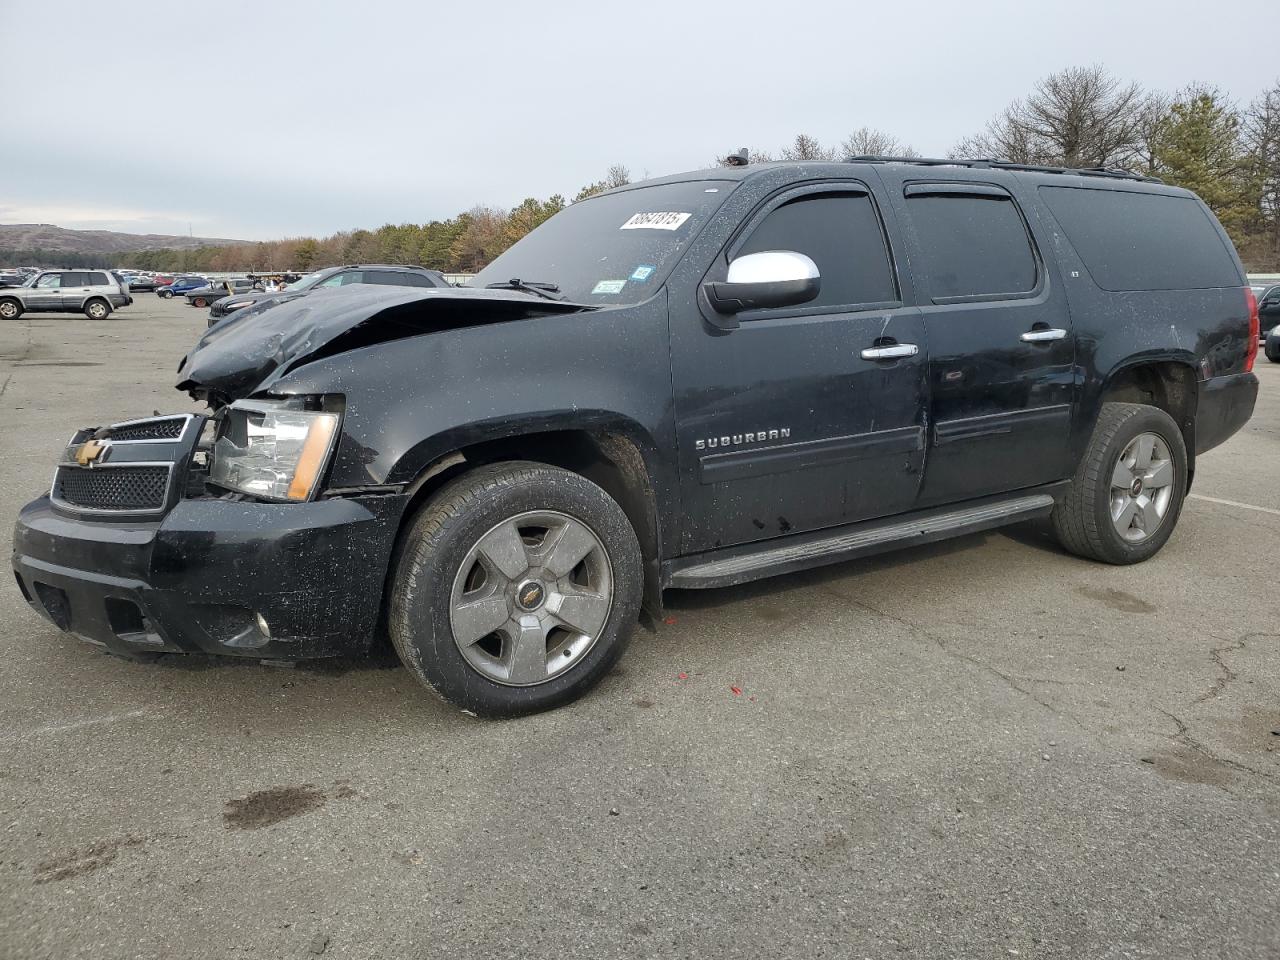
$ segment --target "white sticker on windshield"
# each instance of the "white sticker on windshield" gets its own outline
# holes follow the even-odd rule
[[[621,293],[626,283],[626,280],[600,280],[593,288],[591,294],[616,294]]]
[[[691,214],[687,212],[650,212],[646,213],[636,213],[619,228],[623,230],[638,229],[653,229],[675,231],[690,218]]]

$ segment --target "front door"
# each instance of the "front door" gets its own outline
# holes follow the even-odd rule
[[[46,273],[39,276],[32,288],[22,296],[27,310],[57,311],[62,307],[62,273]]]
[[[683,512],[681,552],[688,554],[905,511],[913,505],[921,475],[927,390],[923,326],[919,310],[904,306],[879,206],[867,184],[828,184],[795,188],[764,201],[726,246],[703,279],[723,280],[732,258],[766,250],[791,250],[811,256],[821,272],[821,292],[814,301],[795,307],[753,310],[739,314],[737,329],[723,330],[699,313],[671,315],[671,345]]]
[[[1010,491],[1059,480],[1070,474],[1068,442],[1074,392],[1074,346],[1070,316],[1055,267],[1041,256],[1030,224],[1011,191],[1017,183],[927,182],[913,169],[885,165],[881,171],[903,223],[928,339],[931,406],[928,454],[919,505],[925,507]]]

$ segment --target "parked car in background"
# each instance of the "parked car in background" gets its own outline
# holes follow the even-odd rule
[[[91,319],[105,319],[114,309],[134,302],[127,286],[109,270],[50,270],[36,274],[23,287],[0,289],[0,320],[13,320],[27,312],[82,312]]]
[[[197,307],[204,307],[231,294],[241,294],[250,293],[255,290],[255,281],[245,278],[232,278],[234,279],[212,281],[205,286],[195,288],[187,291],[184,295],[189,305]]]
[[[154,292],[157,288],[157,284],[155,279],[151,277],[143,275],[133,275],[128,277],[129,286],[132,291],[137,291]]]
[[[166,274],[155,274],[151,277],[156,286],[157,290],[161,287],[170,285],[178,278],[174,275]]]
[[[1272,329],[1280,325],[1280,282],[1259,287],[1253,287],[1258,303],[1260,326],[1260,333],[1264,341]]]
[[[171,283],[157,288],[156,292],[158,296],[167,299],[177,295],[183,295],[190,290],[209,285],[211,280],[197,276],[180,276]]]
[[[21,286],[27,281],[27,275],[14,272],[0,272],[0,287],[13,286]]]
[[[210,310],[209,321],[210,327],[229,314],[250,307],[257,313],[275,304],[289,301],[317,289],[325,289],[359,283],[411,287],[449,287],[449,283],[440,272],[418,266],[382,264],[354,264],[329,268],[306,275],[280,291],[247,292],[226,297],[214,302]]]

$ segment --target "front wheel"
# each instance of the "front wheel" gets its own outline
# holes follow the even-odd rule
[[[198,308],[202,308],[207,306],[207,300],[202,297],[197,297],[192,299],[192,305]]]
[[[171,290],[162,290],[157,291],[159,297],[166,299],[172,298],[173,294]]]
[[[1147,559],[1160,550],[1172,534],[1180,514],[1187,487],[1187,453],[1181,432],[1172,418],[1158,407],[1127,403],[1105,403],[1095,426],[1091,440],[1066,496],[1054,508],[1052,520],[1060,542],[1071,553],[1113,564],[1131,564]]]
[[[18,300],[11,298],[0,299],[0,320],[15,320],[21,316],[23,312],[22,304]]]
[[[111,312],[111,308],[105,301],[98,299],[94,299],[89,301],[84,307],[84,312],[89,319],[96,320],[104,320]]]
[[[634,629],[642,594],[642,563],[637,537],[625,513],[605,491],[578,474],[541,464],[514,462],[482,467],[449,483],[411,519],[394,562],[387,624],[394,645],[405,666],[430,689],[462,709],[487,717],[543,711],[576,699],[602,679],[621,656]]]
[[[1264,353],[1268,361],[1275,363],[1280,363],[1280,342],[1277,342],[1274,346],[1268,341],[1264,348]],[[0,312],[0,316],[4,315]]]

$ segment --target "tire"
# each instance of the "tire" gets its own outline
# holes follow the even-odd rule
[[[164,299],[169,299],[173,297],[173,292],[169,290],[157,290],[158,296]]]
[[[1269,342],[1264,348],[1264,353],[1267,360],[1274,363],[1280,363],[1280,344],[1276,344],[1278,346],[1272,347]]]
[[[201,297],[193,298],[191,302],[194,307],[201,308],[207,306],[207,302],[205,298]]]
[[[1187,490],[1187,453],[1180,429],[1171,417],[1158,407],[1127,403],[1105,403],[1066,497],[1056,504],[1051,518],[1061,546],[1079,556],[1119,565],[1136,563],[1148,559],[1162,548],[1174,531]]]
[[[111,314],[112,310],[109,304],[104,300],[98,298],[94,298],[86,302],[83,309],[85,314],[89,319],[96,320],[104,320]]]
[[[22,303],[18,300],[13,298],[4,298],[0,300],[0,321],[9,321],[18,319],[24,311]]]
[[[393,561],[387,622],[391,640],[402,662],[426,687],[464,711],[487,717],[509,716],[547,710],[579,698],[603,678],[623,654],[634,630],[642,597],[643,567],[636,534],[624,512],[604,490],[578,474],[537,463],[510,462],[482,467],[451,481],[409,520]],[[557,569],[584,548],[589,551],[562,577]]]

